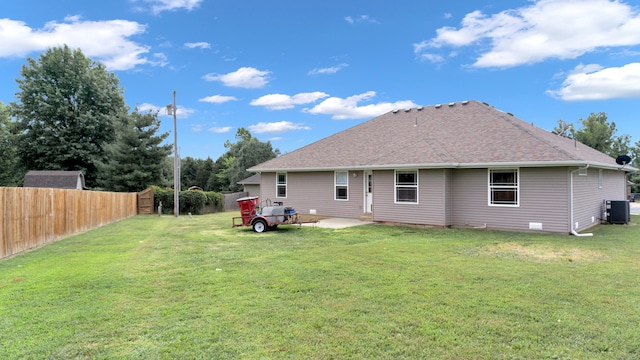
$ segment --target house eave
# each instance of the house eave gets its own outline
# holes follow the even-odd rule
[[[526,167],[530,168],[555,167],[583,167],[587,166],[595,168],[614,170],[629,172],[636,172],[639,170],[630,166],[623,166],[597,162],[574,160],[569,161],[535,161],[513,162],[489,162],[467,163],[427,163],[405,164],[365,165],[336,166],[316,167],[302,167],[262,168],[250,168],[246,170],[248,171],[261,173],[266,172],[306,172],[329,171],[336,171],[347,170],[351,171],[368,170],[386,170],[409,169],[453,169],[476,168],[501,168]]]

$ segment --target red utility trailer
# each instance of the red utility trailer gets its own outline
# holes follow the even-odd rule
[[[270,229],[275,229],[278,225],[285,224],[296,224],[300,226],[303,223],[314,223],[318,221],[302,221],[299,215],[293,208],[284,206],[279,201],[276,206],[269,205],[260,208],[260,213],[257,212],[258,202],[258,197],[245,197],[236,200],[240,208],[241,216],[232,218],[232,223],[233,227],[242,226],[252,226],[254,231],[260,233]]]

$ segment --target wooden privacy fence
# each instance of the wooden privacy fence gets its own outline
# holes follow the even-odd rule
[[[0,259],[40,246],[71,235],[96,228],[121,219],[136,215],[137,211],[137,193],[119,193],[43,188],[0,188]]]
[[[224,210],[226,211],[230,211],[239,210],[239,207],[236,201],[236,200],[240,198],[249,196],[249,192],[234,192],[236,193],[231,193],[223,194],[224,200]]]

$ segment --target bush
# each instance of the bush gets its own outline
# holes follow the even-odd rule
[[[156,186],[152,186],[154,193],[154,213],[157,212],[158,206],[162,203],[162,214],[169,214],[173,213],[174,201],[174,194],[173,189],[164,189],[160,187]]]
[[[181,214],[185,214],[190,213],[194,215],[199,215],[204,213],[206,209],[211,212],[224,211],[224,199],[222,193],[213,192],[191,191],[179,191],[179,210]],[[164,189],[157,186],[153,186],[154,194],[154,212],[156,212],[161,201],[162,205],[162,214],[173,214],[174,204],[174,193],[173,189]]]
[[[185,191],[181,191],[179,194],[179,199],[180,213],[190,213],[194,215],[200,215],[204,213],[205,204],[206,200],[206,195],[202,191],[192,190]]]
[[[212,212],[224,211],[224,198],[223,194],[216,192],[203,192],[206,196],[206,200],[205,205],[206,208],[211,209],[211,213]]]

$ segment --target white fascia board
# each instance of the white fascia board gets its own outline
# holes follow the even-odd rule
[[[520,167],[524,168],[539,167],[580,167],[589,166],[594,168],[598,168],[631,172],[635,172],[639,170],[630,166],[622,166],[595,162],[574,160],[576,161],[543,161],[521,162],[498,162],[476,163],[450,163],[404,164],[368,165],[341,166],[331,167],[314,167],[292,168],[275,168],[271,169],[265,168],[258,170],[247,169],[248,171],[259,172],[304,172],[349,170],[352,171],[371,170],[421,169],[440,169],[445,168],[449,169],[464,168],[511,168]]]

